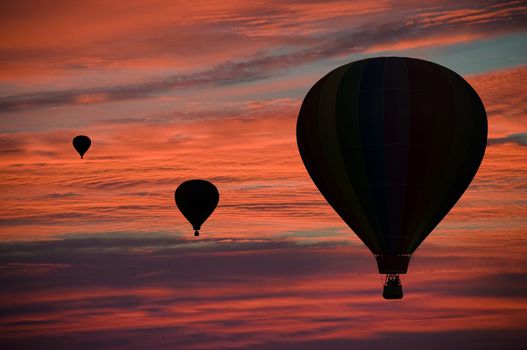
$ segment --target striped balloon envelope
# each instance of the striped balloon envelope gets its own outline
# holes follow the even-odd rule
[[[302,104],[297,123],[297,143],[303,161],[310,176],[327,201],[376,257],[379,273],[386,274],[384,298],[402,299],[402,291],[399,274],[406,273],[411,255],[455,204],[467,188],[475,175],[483,158],[487,141],[487,119],[483,103],[475,91],[461,76],[449,69],[434,63],[418,59],[402,57],[381,57],[361,60],[341,66],[320,79],[309,91]]]

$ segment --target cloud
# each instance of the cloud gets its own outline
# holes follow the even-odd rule
[[[190,74],[176,75],[166,79],[129,85],[94,88],[88,90],[80,89],[64,91],[58,91],[34,93],[22,95],[4,97],[0,98],[0,112],[8,112],[30,108],[70,104],[81,104],[107,101],[111,100],[115,101],[148,97],[164,91],[176,88],[191,87],[197,87],[209,84],[217,84],[241,82],[250,79],[263,78],[264,76],[257,62],[233,62],[218,66],[207,71]],[[256,63],[256,67],[250,67],[251,63]],[[92,97],[97,95],[97,99]]]
[[[469,7],[428,12],[418,14],[415,19],[409,21],[415,21],[420,23],[426,27],[445,25],[457,25],[464,24],[475,25],[485,23],[498,21],[502,18],[510,18],[527,14],[527,4],[523,1],[510,1],[506,2],[496,2],[485,7]]]
[[[289,349],[296,350],[313,350],[326,349],[343,350],[356,349],[372,350],[386,347],[388,343],[391,350],[403,350],[413,348],[426,348],[430,350],[456,349],[478,350],[484,348],[488,349],[515,348],[519,345],[523,344],[523,337],[520,330],[500,331],[468,331],[432,332],[410,332],[394,333],[390,332],[373,338],[357,339],[328,339],[313,341],[304,341],[294,342],[290,341],[278,342],[267,342],[263,344],[253,345],[249,347],[239,347],[234,349],[246,349],[263,350],[268,349],[285,350]]]
[[[508,135],[504,137],[494,138],[492,138],[488,140],[489,145],[494,145],[501,144],[512,143],[516,144],[520,146],[527,146],[527,133],[518,133],[514,134]]]
[[[0,135],[0,151],[4,155],[19,155],[24,153],[24,147],[26,143],[23,139],[9,135]]]
[[[483,74],[468,76],[467,80],[474,88],[481,97],[487,112],[489,120],[489,139],[506,137],[523,131],[524,127],[527,123],[527,97],[525,84],[521,83],[527,78],[527,67],[523,65],[522,66],[494,71]]]
[[[71,192],[67,192],[65,193],[50,193],[43,196],[43,198],[49,198],[54,199],[63,198],[67,198],[80,196],[80,194]]]
[[[314,341],[298,340],[268,340],[262,343],[250,343],[242,346],[231,343],[224,343],[226,336],[203,334],[199,336],[205,344],[216,344],[216,349],[250,350],[318,350],[323,349],[346,350],[353,348],[368,350],[379,349],[389,344],[393,350],[404,350],[414,346],[425,347],[431,350],[441,350],[445,348],[458,350],[503,349],[520,349],[524,341],[522,330],[488,330],[484,332],[477,330],[472,331],[426,332],[387,333],[374,338],[358,339],[343,338],[333,339],[322,339]],[[190,342],[199,335],[182,334],[183,330],[176,328],[154,328],[146,330],[122,331],[107,331],[85,332],[81,334],[54,336],[36,336],[29,338],[5,341],[6,346],[17,349],[47,348],[68,349],[74,343],[77,350],[90,350],[94,348],[104,346],[119,350],[157,349],[188,347]],[[205,350],[205,346],[196,348]]]
[[[115,344],[130,349],[165,347],[169,345],[191,349],[220,348],[307,348],[328,345],[356,344],[372,349],[385,342],[392,342],[395,348],[407,346],[410,338],[413,342],[441,340],[457,344],[472,343],[475,329],[482,333],[492,332],[499,338],[510,334],[510,344],[516,344],[524,316],[524,299],[522,293],[527,287],[524,273],[503,273],[499,264],[484,265],[486,261],[463,256],[464,247],[446,251],[427,249],[431,259],[422,258],[413,262],[410,273],[403,277],[406,298],[396,303],[382,300],[374,259],[366,249],[340,242],[299,245],[291,241],[238,239],[186,239],[169,235],[108,234],[99,236],[88,235],[58,239],[53,241],[0,244],[0,266],[3,272],[0,277],[3,286],[0,323],[5,331],[0,339],[3,344],[13,344],[17,347],[53,343],[57,349],[92,345],[93,334],[98,334],[98,347],[111,347]]]
[[[213,63],[211,68],[194,69],[193,72],[173,74],[167,78],[147,80],[143,82],[85,88],[73,88],[65,90],[45,91],[0,97],[0,113],[55,106],[86,104],[149,98],[176,89],[201,88],[258,81],[283,73],[286,69],[344,55],[431,46],[445,46],[480,39],[486,39],[507,33],[525,30],[525,10],[517,1],[497,6],[489,6],[468,12],[483,12],[492,17],[491,21],[464,15],[457,12],[466,10],[439,11],[417,14],[415,20],[402,18],[393,20],[393,16],[376,21],[337,31],[318,33],[312,41],[304,45],[295,45],[295,39],[287,48],[276,46],[262,48],[243,59],[231,57],[221,63]],[[451,18],[464,18],[463,23],[451,24]]]
[[[4,205],[0,218],[5,224],[0,236],[4,239],[24,239],[78,231],[81,224],[83,229],[93,233],[109,231],[170,232],[186,233],[191,228],[174,206],[173,193],[178,184],[186,179],[200,177],[214,182],[221,189],[220,205],[205,225],[205,230],[216,237],[227,235],[280,236],[287,232],[322,232],[318,234],[295,236],[304,241],[341,238],[349,233],[347,226],[324,200],[309,177],[301,161],[295,141],[295,121],[301,100],[285,99],[272,100],[231,103],[228,108],[218,110],[201,107],[189,112],[167,112],[139,118],[125,118],[116,123],[111,120],[102,120],[81,131],[93,137],[93,145],[82,162],[71,146],[71,138],[81,130],[63,129],[40,132],[27,132],[0,135],[6,148],[17,148],[19,153],[3,157],[4,172],[3,185],[10,189],[4,193]],[[511,229],[521,226],[521,205],[526,184],[522,163],[521,132],[526,116],[522,79],[527,70],[524,66],[466,77],[484,101],[489,116],[489,145],[482,165],[474,181],[444,222],[450,230],[461,229],[471,232],[491,226]],[[63,196],[41,197],[51,193],[77,193],[81,196]],[[43,163],[42,151],[52,155]],[[328,228],[335,229],[331,235],[324,235]]]

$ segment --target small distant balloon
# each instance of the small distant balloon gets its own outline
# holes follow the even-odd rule
[[[73,145],[76,151],[80,154],[82,160],[84,155],[90,147],[91,146],[91,142],[90,138],[84,135],[77,135],[73,140]]]
[[[184,216],[193,226],[195,236],[199,236],[199,231],[203,224],[216,208],[219,201],[219,193],[215,185],[205,180],[195,179],[183,182],[175,191],[175,201],[178,208]]]

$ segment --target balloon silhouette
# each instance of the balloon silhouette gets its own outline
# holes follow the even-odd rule
[[[485,151],[487,139],[487,121],[485,109],[478,95],[464,79],[454,72],[437,64],[418,59],[399,57],[379,57],[349,63],[334,70],[318,81],[310,90],[303,101],[297,123],[297,144],[307,171],[326,200],[376,257],[379,273],[386,274],[383,296],[388,299],[400,299],[403,295],[399,274],[406,273],[411,255],[454,205],[464,192],[477,172]]]
[[[206,180],[189,180],[182,183],[175,191],[175,201],[178,208],[184,216],[193,226],[195,236],[199,236],[199,231],[202,225],[215,209],[219,201],[219,193],[216,187],[211,183]]]
[[[83,156],[90,147],[91,146],[91,142],[90,138],[84,135],[79,135],[74,138],[72,143],[77,152],[80,154],[82,160]]]

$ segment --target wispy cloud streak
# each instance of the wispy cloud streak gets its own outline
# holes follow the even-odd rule
[[[100,338],[100,346],[110,346],[114,340],[128,338],[123,347],[136,350],[144,346],[144,335],[149,333],[149,347],[166,347],[167,343],[191,349],[216,348],[248,348],[269,346],[269,342],[294,349],[335,339],[342,339],[350,345],[382,338],[402,347],[397,335],[404,334],[420,337],[425,334],[432,339],[442,339],[444,332],[498,331],[508,329],[512,333],[511,344],[515,342],[525,320],[525,297],[517,291],[527,288],[521,267],[506,272],[498,265],[465,257],[461,248],[438,255],[441,250],[428,249],[426,258],[413,263],[413,275],[406,278],[408,297],[400,303],[392,304],[380,301],[380,284],[375,274],[373,257],[358,248],[340,244],[301,246],[285,241],[210,241],[206,239],[198,243],[168,236],[144,237],[131,240],[127,237],[73,238],[48,242],[2,246],[1,266],[10,271],[1,278],[11,298],[2,297],[0,323],[6,332],[1,338],[3,342],[15,344],[65,337],[72,339],[69,343],[84,346],[92,333],[113,332]],[[503,298],[503,289],[512,292]],[[366,349],[376,347],[366,342]]]
[[[88,104],[146,98],[173,90],[257,81],[274,76],[289,68],[334,57],[359,53],[388,50],[402,50],[411,48],[431,46],[440,47],[480,39],[485,39],[505,33],[526,30],[526,7],[516,1],[476,10],[462,9],[417,14],[414,18],[393,20],[393,16],[382,17],[377,21],[347,28],[320,33],[304,44],[296,44],[306,40],[291,40],[289,47],[285,48],[279,44],[262,49],[244,59],[232,58],[219,64],[213,63],[211,68],[173,75],[144,82],[75,89],[37,92],[0,97],[0,112],[10,112],[27,109],[66,105]],[[474,17],[475,12],[493,20],[484,20]],[[457,19],[464,19],[458,23],[451,23]]]

